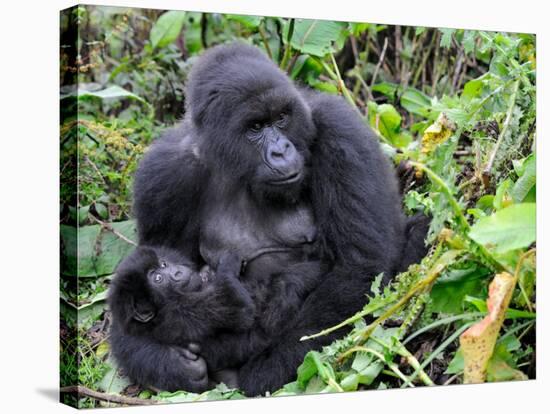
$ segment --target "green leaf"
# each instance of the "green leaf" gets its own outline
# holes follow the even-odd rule
[[[79,224],[81,224],[85,223],[88,217],[89,209],[90,209],[90,205],[86,206],[80,207],[78,209],[78,220]]]
[[[66,264],[62,269],[64,275],[83,277],[96,277],[113,273],[121,259],[125,257],[133,250],[135,246],[120,238],[113,231],[102,229],[100,225],[80,226],[77,231],[69,226],[61,226],[61,236],[64,247],[63,258]],[[134,220],[109,224],[118,233],[132,241],[137,242],[137,237]],[[78,248],[74,247],[76,235]]]
[[[150,33],[150,41],[153,49],[165,47],[176,40],[182,29],[185,19],[186,12],[182,11],[167,11],[160,16],[153,26]]]
[[[96,202],[94,206],[95,206],[95,209],[99,216],[103,219],[108,219],[109,214],[108,211],[107,207],[104,204]]]
[[[97,98],[106,100],[110,99],[129,98],[137,100],[141,102],[146,103],[142,98],[135,94],[129,91],[124,89],[117,85],[113,85],[104,89],[92,91],[92,90],[79,89],[75,92],[64,95],[61,96],[61,99],[78,96],[78,99]]]
[[[464,48],[464,52],[467,54],[473,52],[475,48],[475,41],[476,31],[468,30],[464,30],[464,35],[462,40],[462,44]]]
[[[401,116],[395,108],[390,104],[378,105],[370,100],[368,103],[369,115],[369,122],[372,127],[376,129],[395,146],[403,146],[407,144],[405,137],[400,131],[401,127]]]
[[[428,117],[431,111],[431,101],[429,97],[420,91],[414,88],[407,88],[401,97],[400,102],[401,106],[411,113],[424,117]]]
[[[372,91],[381,93],[391,99],[394,99],[396,94],[397,94],[399,87],[399,85],[395,83],[385,82],[375,84],[372,88]]]
[[[438,30],[442,33],[440,44],[440,46],[446,48],[450,48],[452,41],[452,36],[456,31],[456,29],[442,28]]]
[[[318,371],[318,369],[312,354],[316,351],[311,351],[305,356],[304,360],[297,370],[297,382],[302,389],[306,389],[305,388],[310,380]]]
[[[230,14],[225,16],[230,20],[236,21],[240,23],[249,29],[253,29],[257,28],[260,24],[263,18],[262,16],[258,16],[240,15],[239,15]]]
[[[479,97],[481,93],[483,85],[481,78],[477,78],[469,81],[465,84],[461,97],[462,98],[467,101],[470,101],[471,99]]]
[[[131,383],[127,377],[120,376],[118,373],[118,367],[115,360],[110,357],[107,360],[107,364],[109,369],[102,379],[95,385],[100,390],[105,392],[109,394],[120,394]]]
[[[78,245],[77,228],[75,227],[61,224],[60,228],[61,248],[61,270],[64,275],[77,275],[77,255]]]
[[[536,158],[534,154],[527,158],[524,162],[522,166],[522,174],[516,182],[511,190],[511,194],[514,202],[519,203],[523,201],[531,190],[536,184]]]
[[[493,205],[496,210],[499,210],[510,205],[512,201],[509,194],[509,190],[513,183],[511,179],[508,178],[500,183],[497,188],[496,193],[493,200]]]
[[[449,364],[445,372],[445,374],[456,374],[462,372],[464,369],[464,357],[462,353],[461,349],[458,349],[453,358]]]
[[[318,20],[296,19],[294,24],[294,28],[290,42],[291,46],[298,51],[323,58],[327,54],[335,52],[342,48],[347,34],[347,24],[342,22]],[[288,20],[283,29],[283,38],[286,42],[290,25]]]
[[[434,312],[453,313],[457,313],[462,312],[464,296],[471,294],[476,294],[481,291],[485,280],[490,273],[488,269],[480,268],[475,265],[469,267],[464,269],[453,269],[438,278],[432,289],[430,295],[432,302]]]
[[[471,229],[469,235],[472,239],[481,244],[490,246],[496,253],[501,254],[513,250],[527,247],[536,240],[536,207],[535,203],[523,203],[521,204],[515,204],[498,211],[490,216],[480,219]]]

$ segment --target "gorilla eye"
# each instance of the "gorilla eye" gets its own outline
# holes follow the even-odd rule
[[[250,129],[253,132],[260,132],[264,125],[262,124],[264,123],[259,122],[255,122],[251,124]]]
[[[163,278],[161,274],[157,273],[154,276],[154,280],[156,283],[160,283],[161,282]]]
[[[165,268],[167,266],[166,263],[167,262],[162,261],[160,264],[160,266],[161,268]]]
[[[287,116],[287,113],[283,111],[283,113],[282,111],[279,115],[279,120],[285,120]]]

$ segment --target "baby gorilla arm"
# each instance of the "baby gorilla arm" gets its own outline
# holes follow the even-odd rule
[[[179,336],[179,342],[186,342],[193,341],[203,343],[206,337],[217,334],[219,330],[230,331],[245,331],[252,326],[255,316],[255,306],[249,293],[238,279],[241,265],[241,260],[233,253],[224,253],[221,257],[215,272],[202,270],[201,275],[208,274],[208,279],[200,290],[193,292],[183,292],[181,297],[168,303],[163,309],[161,317],[162,322],[156,326],[155,330],[159,336],[165,335],[169,332]],[[167,316],[178,315],[175,319]]]
[[[127,375],[133,380],[144,386],[152,386],[166,391],[186,390],[193,392],[201,392],[208,386],[208,375],[206,361],[198,355],[199,348],[194,344],[189,344],[188,347],[160,344],[148,337],[125,334],[121,333],[118,325],[114,324],[111,333],[111,341],[112,351],[116,359]]]

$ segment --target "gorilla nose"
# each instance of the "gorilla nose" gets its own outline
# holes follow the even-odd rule
[[[283,167],[287,166],[289,162],[293,160],[296,151],[294,146],[288,139],[284,138],[279,140],[275,143],[271,144],[267,156],[267,160],[271,166],[276,167]]]
[[[183,277],[183,273],[180,271],[176,271],[173,275],[173,279],[177,281],[181,280]]]
[[[185,282],[189,277],[188,272],[179,270],[175,270],[177,271],[171,273],[170,277],[171,277],[173,281],[183,283],[181,282]]]

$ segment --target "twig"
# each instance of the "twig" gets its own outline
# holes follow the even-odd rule
[[[273,61],[273,56],[268,42],[266,37],[265,32],[261,26],[261,23],[258,27],[258,30],[267,53],[271,61],[272,59]]]
[[[91,165],[92,168],[96,173],[99,177],[102,183],[106,186],[107,186],[107,184],[103,176],[98,168],[92,160],[86,155],[84,158],[87,163]]]
[[[340,89],[345,97],[352,105],[352,106],[357,107],[357,106],[354,100],[346,86],[342,78],[336,61],[333,54],[331,53],[330,55],[331,59]]]
[[[372,76],[370,87],[372,88],[375,82],[380,68],[384,59],[388,44],[388,39],[387,36],[384,40],[384,44],[382,50],[380,54],[378,63],[377,64],[373,73],[373,78]]]
[[[128,397],[119,395],[109,394],[92,390],[86,387],[81,385],[71,386],[62,387],[60,390],[61,393],[75,393],[98,400],[113,403],[125,405],[154,405],[158,403],[153,400],[148,399],[144,399],[133,397]]]
[[[90,217],[104,228],[109,231],[110,231],[114,234],[121,239],[134,246],[137,246],[137,243],[136,243],[122,234],[116,230],[108,223],[104,222],[100,220],[96,217],[90,214]]]
[[[510,97],[510,101],[505,120],[496,143],[491,153],[489,161],[487,165],[483,171],[483,178],[488,182],[495,159],[498,151],[504,139],[506,133],[510,124],[512,116],[518,90],[519,86],[519,79],[514,82],[512,93]]]

